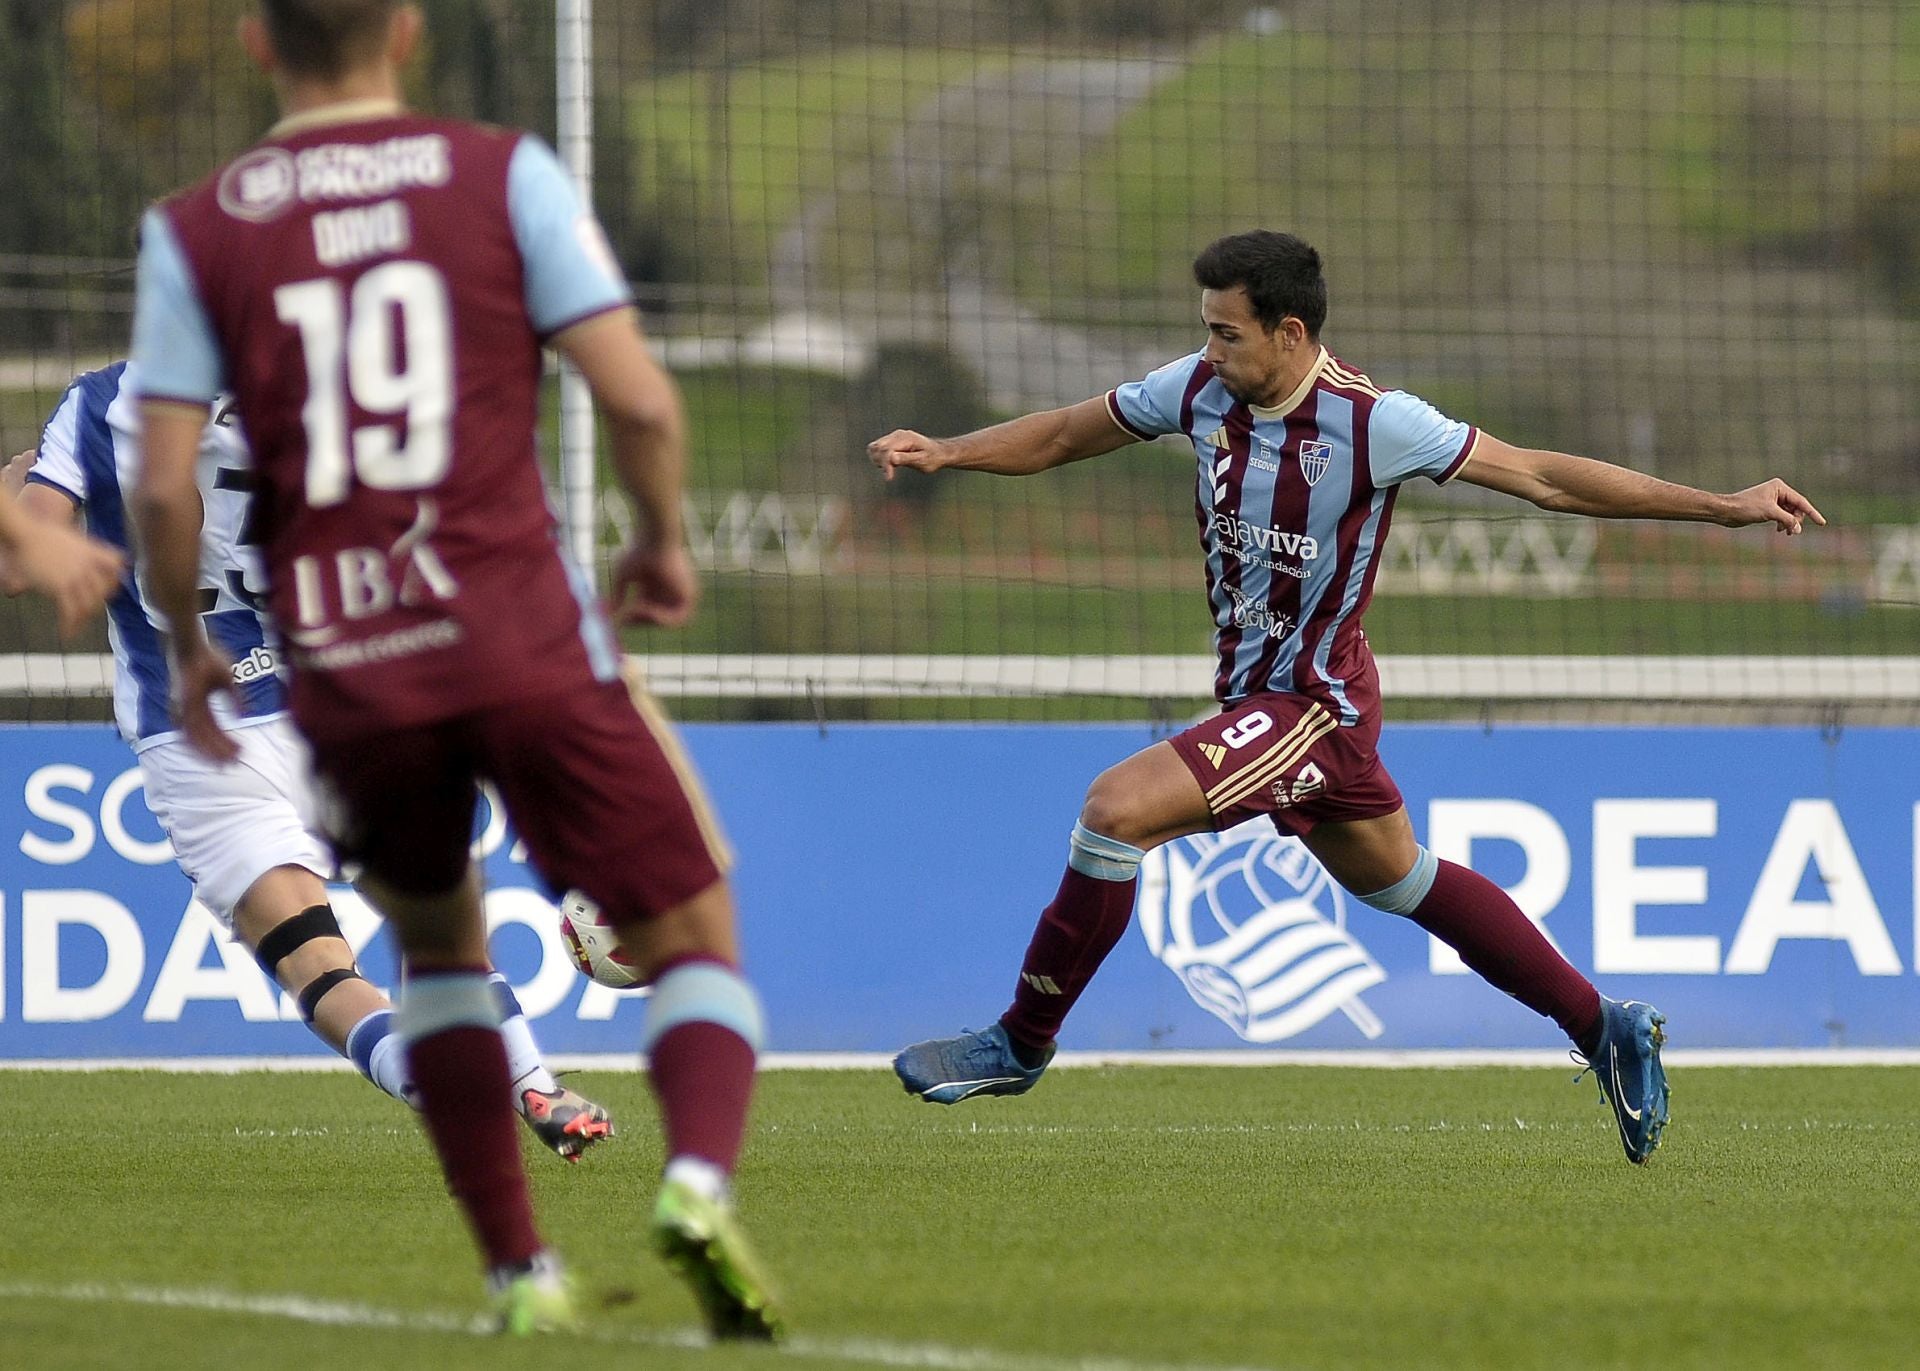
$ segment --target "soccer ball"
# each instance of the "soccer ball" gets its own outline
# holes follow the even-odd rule
[[[561,934],[579,970],[597,983],[615,989],[628,989],[642,984],[642,973],[621,947],[616,931],[596,904],[578,890],[569,890],[562,900],[558,910]]]

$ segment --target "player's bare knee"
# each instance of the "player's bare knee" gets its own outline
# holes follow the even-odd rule
[[[1151,838],[1154,826],[1146,805],[1142,803],[1137,788],[1128,785],[1120,774],[1122,768],[1113,768],[1101,774],[1089,788],[1079,816],[1079,823],[1090,832],[1133,846],[1142,846]]]

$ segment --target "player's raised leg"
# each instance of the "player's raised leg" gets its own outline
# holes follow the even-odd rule
[[[406,1057],[388,998],[363,978],[332,909],[324,883],[305,866],[287,865],[273,868],[253,883],[235,908],[234,931],[255,954],[265,972],[293,996],[314,1033],[347,1058],[373,1084],[401,1101],[415,1102]],[[529,1023],[505,977],[493,971],[488,980],[500,1004],[502,1037],[508,1053],[511,1102],[536,1137],[563,1159],[574,1162],[592,1145],[612,1135],[611,1117],[603,1107],[559,1083],[547,1068]]]
[[[360,975],[352,950],[331,907],[324,882],[306,866],[278,865],[254,880],[234,908],[233,925],[236,935],[253,951],[263,970],[294,998],[313,1033],[354,1063],[363,1076],[394,1098],[409,1102],[410,1088],[400,1041],[393,1030],[391,1005],[384,995]]]
[[[411,1104],[411,1084],[388,998],[360,975],[352,949],[339,926],[323,877],[334,865],[317,828],[306,749],[285,719],[268,717],[234,733],[242,764],[218,767],[178,740],[157,742],[139,753],[147,797],[199,899],[253,952],[266,974],[294,998],[311,1030],[383,1091]],[[493,987],[501,1001],[515,1107],[542,1142],[569,1161],[612,1131],[605,1109],[555,1082],[509,986],[495,973]]]
[[[1459,953],[1464,963],[1491,984],[1561,1026],[1595,1072],[1604,1098],[1613,1112],[1628,1160],[1643,1164],[1659,1145],[1668,1117],[1668,1088],[1660,1057],[1665,1018],[1649,1005],[1605,999],[1557,950],[1503,889],[1471,869],[1437,858],[1417,842],[1404,807],[1379,817],[1317,824],[1302,836],[1314,855],[1343,886],[1377,909],[1407,917]]]
[[[1054,899],[1042,913],[1024,959],[1012,1004],[997,1022],[984,1029],[911,1045],[895,1058],[894,1069],[908,1092],[933,1103],[951,1104],[980,1095],[1016,1095],[1031,1089],[1053,1056],[1055,1041],[1065,1018],[1129,925],[1136,893],[1138,867],[1147,849],[1210,826],[1206,795],[1170,743],[1158,743],[1112,767],[1093,782],[1070,836],[1067,865]]]

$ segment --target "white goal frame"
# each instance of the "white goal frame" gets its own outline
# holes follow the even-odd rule
[[[1378,658],[1383,693],[1390,699],[1461,702],[1593,702],[1858,705],[1920,704],[1920,656],[1559,656],[1389,655]],[[1142,700],[1204,700],[1212,697],[1215,663],[1207,656],[867,655],[652,654],[631,656],[656,694],[669,698],[780,699],[886,699],[1110,697]],[[0,696],[73,699],[111,697],[114,659],[106,654],[0,654]]]
[[[556,32],[557,152],[580,186],[583,204],[592,205],[594,136],[592,102],[592,0],[556,0]],[[598,581],[598,551],[596,533],[596,424],[591,393],[584,379],[570,365],[560,369],[560,407],[559,452],[566,538],[574,560],[591,581]]]

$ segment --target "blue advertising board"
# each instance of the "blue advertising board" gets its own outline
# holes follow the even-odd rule
[[[1920,1046],[1915,906],[1920,877],[1920,730],[1648,729],[1404,725],[1388,729],[1381,747],[1427,845],[1506,886],[1574,963],[1609,993],[1652,1000],[1670,1014],[1677,1044],[1695,1047]],[[773,1049],[873,1052],[988,1021],[1005,1008],[1032,923],[1059,881],[1067,834],[1092,776],[1153,738],[1145,726],[689,726],[683,732],[739,851],[737,886],[750,971],[766,1000]],[[103,726],[0,728],[0,1059],[309,1055],[323,1051],[245,954],[196,906],[145,803],[132,754]],[[1480,982],[1415,926],[1344,896],[1301,849],[1263,823],[1173,843],[1148,859],[1135,923],[1068,1023],[1067,1048],[1523,1048],[1561,1045],[1554,1028]],[[496,953],[550,1053],[630,1053],[638,1039],[640,996],[592,986],[572,968],[551,909],[501,817],[481,832]],[[344,888],[336,906],[372,980],[391,987],[394,959],[376,919]]]

